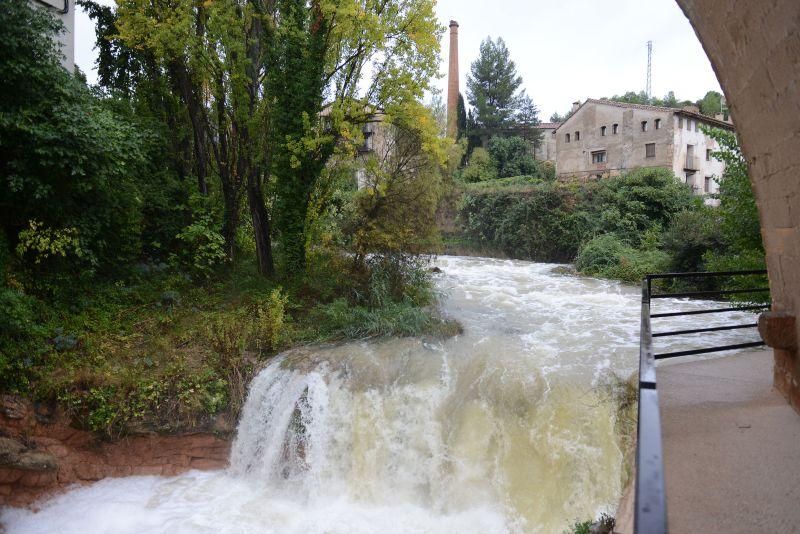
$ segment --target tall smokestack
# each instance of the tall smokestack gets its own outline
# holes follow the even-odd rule
[[[457,138],[458,128],[458,111],[459,89],[458,47],[458,24],[455,20],[451,20],[449,25],[450,29],[449,68],[448,79],[447,116],[447,136],[455,140]]]

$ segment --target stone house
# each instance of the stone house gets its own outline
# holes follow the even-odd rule
[[[701,131],[701,125],[733,130],[733,126],[728,122],[703,115],[694,107],[680,109],[593,99],[587,99],[584,103],[576,106],[573,112],[555,131],[557,158],[556,172],[559,179],[579,178],[583,180],[613,176],[637,167],[659,167],[671,169],[675,175],[691,186],[698,195],[716,193],[719,188],[713,177],[721,177],[724,167],[723,163],[711,157],[711,153],[719,148],[719,144]]]
[[[561,123],[557,122],[548,122],[546,123],[540,123],[537,127],[541,132],[541,136],[540,143],[534,149],[534,159],[541,161],[549,161],[555,163],[557,162],[556,131]]]

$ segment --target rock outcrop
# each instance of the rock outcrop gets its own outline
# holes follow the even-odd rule
[[[55,493],[72,484],[96,481],[104,478],[137,475],[175,475],[191,469],[220,469],[227,466],[233,425],[217,424],[218,428],[226,430],[222,432],[198,432],[170,435],[152,433],[130,436],[111,442],[101,440],[94,433],[73,428],[68,417],[60,409],[47,405],[40,405],[12,395],[3,395],[0,399],[0,505],[27,506],[44,496]]]

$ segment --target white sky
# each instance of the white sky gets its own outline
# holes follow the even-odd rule
[[[547,121],[552,113],[568,111],[573,101],[644,90],[646,81],[646,41],[653,40],[653,94],[660,97],[672,89],[679,99],[699,100],[708,90],[720,90],[715,74],[690,24],[673,0],[438,0],[437,11],[441,24],[447,26],[451,19],[458,20],[461,91],[466,96],[466,77],[471,62],[477,57],[481,40],[488,36],[505,40],[527,91],[540,110],[540,120]],[[90,83],[96,82],[93,24],[79,7],[76,13],[76,62],[86,74]],[[449,31],[445,31],[442,43],[442,78],[435,82],[445,96],[449,46]],[[99,0],[102,4],[113,5],[113,0]]]

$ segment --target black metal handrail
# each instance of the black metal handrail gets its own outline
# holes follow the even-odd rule
[[[693,310],[650,314],[651,298],[674,298],[719,296],[750,293],[763,293],[766,288],[652,294],[652,281],[659,279],[730,277],[741,276],[760,276],[768,273],[762,270],[699,273],[662,273],[647,275],[642,281],[642,296],[639,371],[639,398],[637,431],[634,519],[634,532],[641,534],[664,534],[668,533],[663,461],[663,449],[656,377],[656,361],[660,359],[752,347],[763,345],[763,341],[743,343],[656,354],[653,350],[653,338],[703,333],[757,327],[755,323],[677,330],[652,333],[651,318],[669,317],[738,311],[753,311],[765,309],[770,305],[752,305],[734,306],[705,310]]]

